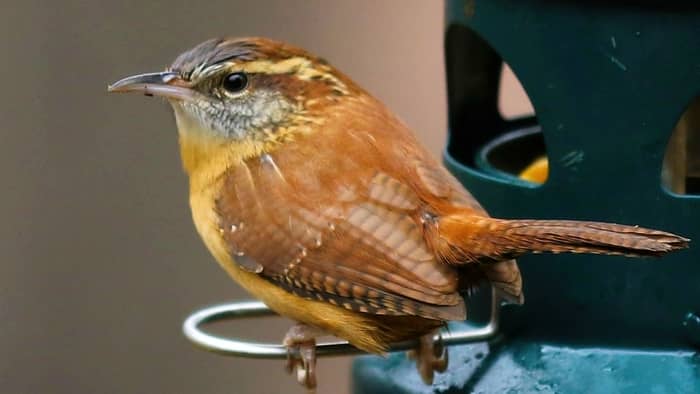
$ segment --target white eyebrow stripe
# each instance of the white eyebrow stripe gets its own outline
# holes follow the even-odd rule
[[[200,64],[191,72],[190,76],[190,80],[202,79],[210,76],[231,65],[232,63],[220,63],[212,65],[207,67],[206,64]]]
[[[314,67],[314,63],[306,57],[292,57],[279,61],[275,62],[268,60],[256,60],[248,62],[242,62],[239,70],[249,73],[284,74],[293,73],[302,80],[318,79],[332,82],[335,88],[344,94],[348,94],[348,89],[346,84],[330,72],[328,67],[322,66],[321,69]],[[225,61],[227,62],[218,63],[207,67],[205,63],[196,67],[192,72],[190,76],[190,80],[204,79],[224,69],[238,65],[233,61]]]
[[[329,72],[316,68],[313,62],[307,58],[303,57],[292,57],[281,61],[273,62],[269,60],[257,60],[241,64],[242,71],[253,73],[282,74],[293,73],[303,80],[310,80],[314,78],[318,78],[332,82],[335,87],[346,95],[348,93],[348,89],[345,83]]]

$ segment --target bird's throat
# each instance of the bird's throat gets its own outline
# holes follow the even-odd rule
[[[251,138],[242,140],[236,140],[228,138],[215,137],[207,133],[179,128],[179,141],[181,158],[184,170],[189,175],[191,188],[199,189],[211,186],[218,179],[230,168],[241,165],[248,160],[256,158],[279,149],[282,145],[278,140],[260,140]]]

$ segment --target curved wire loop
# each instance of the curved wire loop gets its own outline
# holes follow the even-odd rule
[[[202,349],[222,355],[264,359],[286,359],[289,354],[288,350],[284,345],[276,343],[264,343],[224,337],[211,334],[201,329],[201,326],[221,321],[254,318],[274,315],[276,314],[260,301],[242,301],[231,303],[211,306],[197,311],[190,315],[183,323],[183,333],[189,340]],[[478,328],[467,328],[451,329],[435,335],[434,342],[439,342],[446,346],[463,344],[487,340],[497,334],[499,321],[499,298],[492,287],[490,319],[487,324]],[[365,353],[350,344],[346,341],[339,340],[317,343],[316,356],[338,356]],[[400,351],[415,348],[418,344],[417,340],[396,343],[391,346],[390,351]]]

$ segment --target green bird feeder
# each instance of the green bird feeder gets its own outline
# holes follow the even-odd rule
[[[412,361],[399,352],[386,357],[362,356],[353,365],[353,392],[357,393],[700,393],[700,245],[700,147],[700,6],[695,2],[631,2],[515,0],[447,0],[445,41],[450,135],[443,161],[493,216],[507,218],[553,218],[591,220],[633,224],[678,233],[695,241],[689,249],[657,259],[634,259],[611,256],[571,255],[531,255],[518,259],[524,282],[525,305],[501,307],[499,334],[488,341],[450,347],[450,367],[445,373],[436,375],[433,386],[423,385]],[[537,116],[506,120],[498,110],[499,81],[504,61],[514,70],[533,104]],[[470,298],[470,320],[449,326],[461,331],[488,319],[488,290]],[[541,185],[520,180],[516,174],[540,155],[548,156],[549,178]]]

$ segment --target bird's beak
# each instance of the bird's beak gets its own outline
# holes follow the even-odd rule
[[[175,72],[160,72],[158,73],[149,73],[130,76],[122,79],[108,86],[108,92],[112,93],[137,92],[149,96],[158,96],[171,99],[184,100],[193,100],[197,95],[196,91],[188,87],[188,83],[182,80],[179,74]]]

